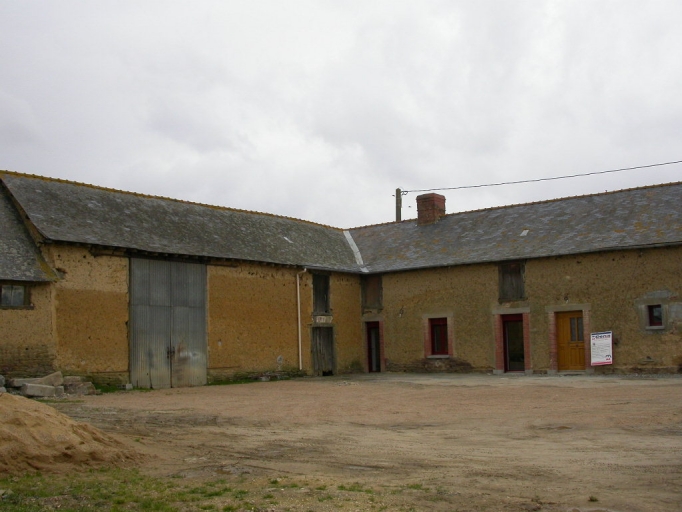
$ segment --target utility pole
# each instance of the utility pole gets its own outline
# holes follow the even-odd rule
[[[396,203],[396,222],[400,222],[401,220],[402,197],[402,192],[400,188],[397,188],[395,193]]]

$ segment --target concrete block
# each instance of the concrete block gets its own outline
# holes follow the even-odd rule
[[[6,393],[7,391],[5,387],[3,386],[4,387],[0,387],[0,394],[2,393]]]
[[[65,395],[65,390],[64,386],[55,386],[55,396],[58,397],[64,397]]]
[[[21,388],[21,394],[26,397],[54,397],[56,394],[56,388],[53,386],[31,383],[25,383]]]
[[[21,388],[24,384],[28,383],[32,383],[36,381],[38,379],[34,378],[11,378],[6,382],[6,386],[8,387],[15,388]]]
[[[37,384],[53,386],[59,386],[63,385],[63,377],[62,372],[58,371],[41,378],[40,378],[33,383]]]
[[[1,375],[0,376],[0,387],[4,387],[5,385],[5,377]]]
[[[96,395],[96,390],[94,386],[91,382],[78,382],[76,383],[72,383],[64,386],[65,392],[70,395],[76,395],[80,396],[85,395]]]
[[[83,382],[83,377],[79,376],[64,376],[63,381],[63,385],[65,386],[73,384],[75,384]]]

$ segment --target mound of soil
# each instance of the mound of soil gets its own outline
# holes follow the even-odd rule
[[[120,441],[88,424],[76,422],[51,407],[23,397],[2,393],[0,397],[0,474],[20,473],[33,470],[52,472],[59,472],[111,465],[119,466],[128,465],[140,460],[141,456]]]

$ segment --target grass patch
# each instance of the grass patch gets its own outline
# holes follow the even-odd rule
[[[348,486],[342,485],[337,486],[337,489],[341,491],[356,492],[363,492],[368,494],[372,494],[375,492],[371,489],[367,489],[362,486],[362,484],[356,482]]]
[[[46,510],[62,510],[80,512],[90,511],[103,512],[120,512],[134,510],[166,512],[184,510],[231,510],[233,499],[242,499],[250,492],[246,490],[234,490],[227,486],[223,479],[199,486],[183,480],[148,477],[135,470],[105,469],[65,475],[54,475],[44,476],[38,473],[0,479],[0,489],[6,490],[1,503],[3,512],[36,512]],[[245,508],[237,505],[233,510]]]

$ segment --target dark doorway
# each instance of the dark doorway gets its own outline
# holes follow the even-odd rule
[[[505,357],[505,371],[509,372],[524,371],[525,369],[524,344],[523,317],[520,313],[516,315],[502,315]]]
[[[378,321],[368,322],[367,321],[366,326],[367,351],[368,357],[368,372],[381,372],[381,355],[380,332],[380,325]]]

